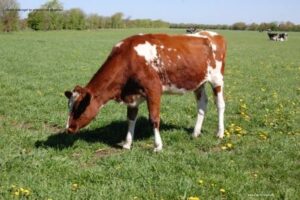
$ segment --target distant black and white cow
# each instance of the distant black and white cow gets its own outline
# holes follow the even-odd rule
[[[197,30],[195,27],[188,27],[190,28],[186,29],[186,33],[188,33],[192,34],[198,31]]]
[[[280,40],[278,41],[287,41],[288,39],[288,34],[286,33],[279,33],[278,39]]]
[[[267,33],[270,40],[275,41],[286,41],[288,38],[288,34],[286,33],[279,33],[269,32]]]

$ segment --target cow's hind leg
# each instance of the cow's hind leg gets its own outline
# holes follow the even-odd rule
[[[224,119],[225,103],[223,95],[224,93],[224,86],[223,75],[222,71],[224,71],[224,62],[220,61],[216,61],[216,68],[211,70],[209,76],[209,81],[211,84],[214,94],[215,99],[215,103],[217,107],[218,113],[218,124],[217,137],[222,138],[224,137]]]
[[[156,95],[156,96],[149,97],[147,101],[149,113],[149,118],[151,123],[153,127],[154,135],[154,143],[155,149],[154,147],[154,152],[158,152],[161,151],[163,146],[162,141],[159,130],[160,124],[160,95]]]
[[[225,107],[225,103],[223,95],[223,86],[217,86],[213,88],[215,96],[216,106],[217,104],[218,116],[218,128],[217,135],[219,138],[223,138],[224,136],[224,117]]]
[[[193,137],[197,137],[201,134],[201,130],[205,114],[207,106],[208,99],[205,90],[205,85],[202,85],[200,88],[195,91],[195,95],[197,100],[197,118],[195,128],[194,126]]]
[[[225,107],[225,103],[223,95],[223,91],[224,87],[223,86],[223,82],[222,84],[216,85],[212,85],[215,99],[215,103],[217,107],[218,113],[218,124],[217,137],[222,138],[224,137],[224,117]]]
[[[133,141],[134,135],[134,131],[137,118],[138,111],[138,107],[129,107],[128,105],[127,110],[128,128],[128,130],[125,142],[122,145],[122,147],[126,149],[130,149]]]

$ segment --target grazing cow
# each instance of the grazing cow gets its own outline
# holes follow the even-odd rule
[[[154,151],[161,151],[163,145],[159,131],[160,121],[160,106],[161,96],[163,92],[170,93],[177,93],[181,94],[190,91],[194,92],[197,100],[198,114],[193,134],[194,138],[200,135],[207,103],[207,98],[204,85],[207,81],[211,84],[214,94],[218,112],[218,127],[217,136],[221,139],[224,135],[224,116],[225,104],[223,96],[223,79],[226,49],[226,44],[224,38],[219,34],[212,32],[205,31],[200,33],[181,35],[151,34],[144,34],[137,35],[127,38],[115,45],[107,59],[85,87],[76,86],[72,92],[66,90],[65,95],[69,100],[69,115],[66,128],[69,133],[75,133],[81,128],[87,125],[97,114],[100,109],[110,100],[115,100],[120,102],[124,102],[127,106],[128,130],[126,138],[123,144],[123,148],[130,149],[133,139],[139,104],[145,100],[147,103],[149,114],[149,119],[153,127],[155,148]]]
[[[267,32],[269,33],[267,33],[269,38],[269,39],[273,41],[277,41],[278,39],[278,33]]]
[[[186,33],[188,33],[192,34],[198,31],[197,30],[195,27],[188,27],[190,28],[186,29]]]
[[[275,41],[286,41],[288,38],[288,34],[286,33],[280,33],[268,32],[268,36],[270,40]]]
[[[278,37],[279,41],[287,41],[288,39],[288,34],[286,33],[279,33]]]

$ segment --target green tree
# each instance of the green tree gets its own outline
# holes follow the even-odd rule
[[[16,0],[1,0],[0,3],[0,26],[1,30],[7,32],[14,31],[18,30],[19,20],[19,15],[17,9],[19,9],[19,6]]]
[[[255,23],[253,23],[249,25],[247,29],[253,31],[257,31],[259,29],[259,25]]]
[[[248,27],[247,26],[244,22],[236,22],[238,23],[234,23],[232,26],[232,29],[235,30],[244,30]]]
[[[77,8],[74,8],[69,10],[64,13],[64,20],[65,18],[64,24],[64,28],[67,29],[72,29],[81,30],[85,29],[85,20],[86,18],[84,13],[81,9]]]
[[[88,16],[87,15],[86,22],[86,28],[89,29],[96,29],[100,28],[101,21],[101,17],[96,14],[92,14]]]
[[[50,0],[41,6],[41,9],[33,12],[29,13],[27,22],[29,27],[35,30],[59,30],[63,28],[63,16],[62,11],[63,7],[61,3],[57,0]]]
[[[277,31],[278,29],[278,23],[276,22],[272,22],[269,24],[269,28],[273,31]]]
[[[124,14],[120,12],[118,12],[111,16],[111,23],[112,27],[110,28],[124,28],[125,26],[125,24],[123,18]]]
[[[45,22],[43,23],[47,23],[48,30],[59,30],[63,28],[63,16],[62,12],[63,8],[62,3],[61,3],[57,0],[49,0],[49,1],[42,5],[41,8],[46,10],[44,12],[45,19],[44,17]]]

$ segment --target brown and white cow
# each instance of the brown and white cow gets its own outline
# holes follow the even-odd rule
[[[194,92],[197,100],[198,114],[193,134],[194,138],[200,135],[203,120],[207,105],[207,98],[204,85],[208,81],[213,89],[218,112],[219,121],[218,126],[217,137],[222,138],[224,134],[224,116],[225,104],[223,96],[224,83],[223,79],[226,49],[226,43],[223,37],[217,33],[206,31],[196,33],[183,35],[149,34],[143,34],[132,36],[123,40],[114,46],[109,56],[102,66],[85,87],[76,86],[72,92],[66,90],[65,95],[69,100],[69,115],[66,128],[69,133],[74,133],[91,122],[101,108],[110,100],[114,100],[127,103],[128,132],[122,148],[130,149],[133,139],[139,104],[145,100],[147,103],[149,114],[149,118],[154,130],[154,140],[155,147],[154,151],[161,151],[163,146],[159,131],[160,121],[160,103],[162,93],[177,93],[181,94],[190,91]]]

